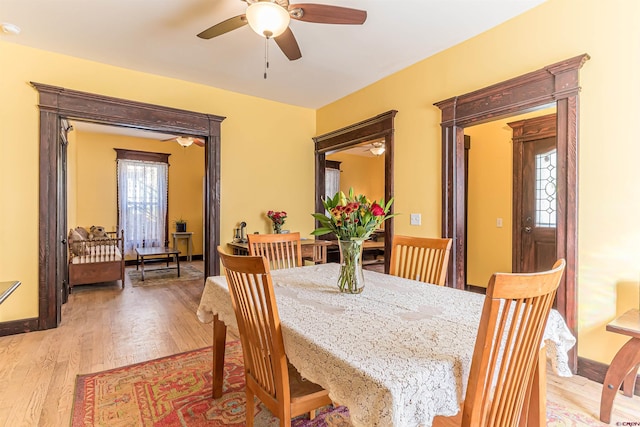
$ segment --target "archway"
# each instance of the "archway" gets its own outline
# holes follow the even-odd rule
[[[61,265],[66,229],[61,230],[61,218],[66,218],[66,204],[59,202],[66,199],[66,182],[64,178],[66,150],[61,135],[67,132],[60,123],[66,119],[78,120],[165,133],[193,135],[205,139],[205,181],[204,198],[205,212],[204,259],[205,277],[219,274],[219,258],[215,249],[220,242],[220,204],[218,192],[220,177],[220,125],[224,117],[171,108],[88,93],[32,82],[39,93],[40,125],[39,194],[39,272],[38,277],[39,299],[38,325],[24,324],[25,331],[33,329],[47,329],[57,327],[61,320],[61,308],[63,297],[63,276]]]

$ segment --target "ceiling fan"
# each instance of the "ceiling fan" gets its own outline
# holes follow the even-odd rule
[[[204,147],[205,143],[204,139],[195,137],[187,136],[179,136],[167,139],[162,142],[176,142],[183,147],[188,147],[193,144],[198,145],[196,146]]]
[[[343,7],[320,4],[289,4],[289,0],[242,0],[248,4],[245,14],[235,16],[217,24],[201,32],[197,36],[203,39],[211,39],[248,24],[256,33],[268,39],[273,38],[278,46],[289,60],[297,60],[302,56],[297,42],[289,26],[291,18],[301,21],[316,23],[333,24],[351,24],[356,25],[365,23],[367,11]]]
[[[375,156],[379,156],[385,153],[386,148],[384,143],[384,139],[381,141],[373,142],[369,143],[370,147],[365,148],[364,152],[368,151]]]

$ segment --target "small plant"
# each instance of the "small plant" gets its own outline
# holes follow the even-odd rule
[[[187,221],[181,217],[173,221],[174,225],[175,223],[176,232],[184,232],[186,231],[186,227]]]

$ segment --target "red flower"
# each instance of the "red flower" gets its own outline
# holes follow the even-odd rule
[[[287,213],[284,211],[275,211],[269,210],[266,214],[268,218],[272,220],[274,224],[280,225],[284,225],[284,221],[287,217]]]
[[[371,211],[372,215],[377,216],[383,216],[385,213],[383,208],[378,204],[374,202],[372,206],[371,207]]]

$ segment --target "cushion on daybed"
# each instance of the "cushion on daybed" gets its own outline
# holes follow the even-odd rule
[[[78,243],[81,241],[86,239],[82,237],[82,236],[77,230],[71,229],[68,236],[68,243],[72,253],[77,256],[80,255],[84,255],[83,251],[83,247],[82,243]],[[82,227],[77,227],[80,228]]]
[[[75,228],[75,230],[82,238],[83,239],[88,239],[89,237],[89,233],[86,228],[78,226],[78,227]]]

